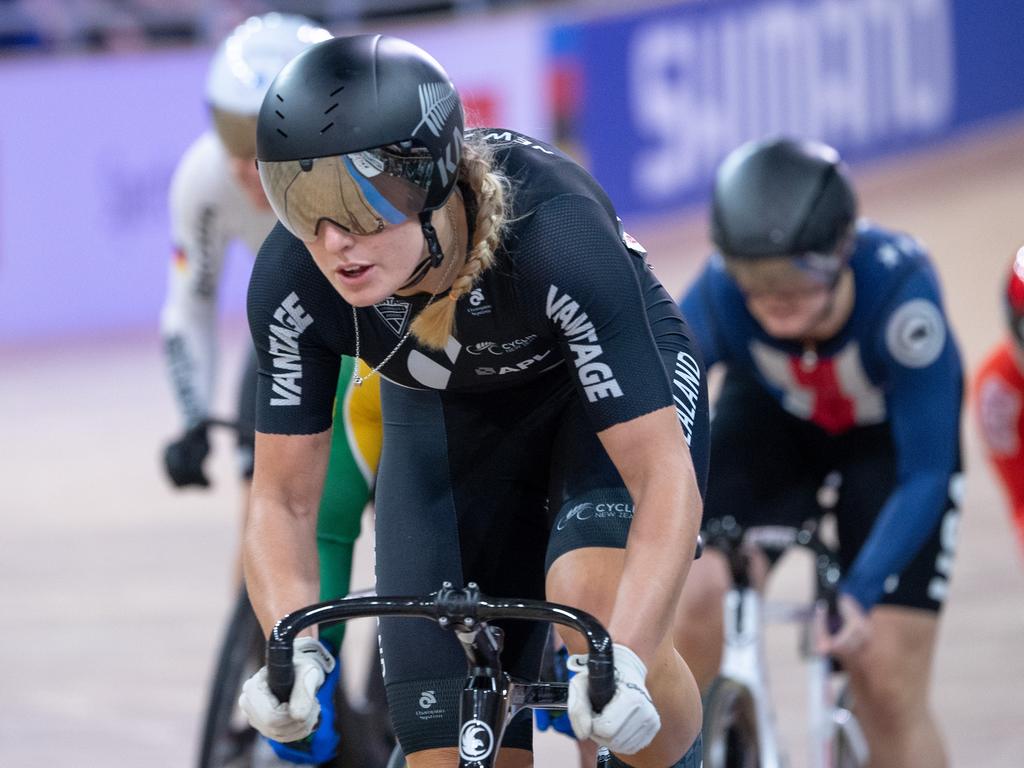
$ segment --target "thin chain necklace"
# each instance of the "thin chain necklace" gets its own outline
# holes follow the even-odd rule
[[[358,318],[356,307],[352,306],[353,321],[355,336],[355,362],[351,381],[354,386],[360,386],[367,380],[377,373],[392,359],[412,333],[411,329],[412,321],[409,328],[394,347],[377,366],[373,367],[365,377],[359,375],[360,341]],[[458,240],[455,218],[451,205],[446,205],[445,209],[451,232],[450,253],[452,254],[451,259],[440,282],[441,287],[446,284],[452,268],[457,260]],[[432,294],[421,312],[431,305],[439,294],[441,288]]]

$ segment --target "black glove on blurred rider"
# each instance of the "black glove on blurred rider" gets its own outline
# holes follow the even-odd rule
[[[189,429],[178,439],[168,444],[164,451],[164,464],[169,478],[176,487],[198,486],[209,487],[210,483],[203,469],[203,463],[210,450],[206,424],[199,424]]]

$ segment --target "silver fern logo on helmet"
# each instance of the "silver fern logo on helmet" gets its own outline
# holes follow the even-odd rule
[[[412,131],[413,137],[425,124],[434,136],[440,138],[442,129],[448,118],[457,105],[458,98],[454,88],[451,83],[426,83],[418,86],[418,90],[422,115],[421,120]]]

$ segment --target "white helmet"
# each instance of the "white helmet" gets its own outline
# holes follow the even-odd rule
[[[331,34],[312,20],[302,16],[276,13],[268,13],[261,16],[250,17],[235,28],[219,45],[208,73],[206,88],[207,101],[213,109],[238,114],[255,116],[258,112],[264,96],[273,79],[285,64],[310,45],[331,38]]]

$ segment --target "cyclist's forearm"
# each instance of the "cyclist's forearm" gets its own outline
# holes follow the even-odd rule
[[[162,312],[161,325],[165,359],[175,395],[187,426],[192,426],[207,415],[213,389],[216,358],[216,335],[215,306],[210,302],[195,302],[176,297],[172,291]]]
[[[890,574],[902,572],[918,553],[940,519],[946,507],[947,490],[950,482],[948,473],[930,472],[901,483],[886,502],[873,525],[870,533],[845,577],[841,586],[842,591],[854,597],[866,611],[871,609],[884,594],[884,584]]]
[[[244,538],[243,560],[246,583],[252,604],[265,634],[269,633],[279,618],[292,611],[317,601],[319,596],[318,560],[316,542],[316,510],[315,505],[305,509],[254,498],[250,508]]]
[[[641,658],[648,659],[667,633],[674,617],[677,601],[692,559],[699,527],[701,504],[693,467],[674,409],[667,407],[608,429],[599,434],[606,449],[619,471],[634,502],[634,515],[627,544],[625,565],[608,627],[615,641],[630,646]]]
[[[625,566],[609,625],[610,632],[615,641],[631,647],[641,658],[649,658],[670,629],[682,587],[692,562],[699,525],[700,500],[695,481],[685,483],[686,471],[692,478],[693,468],[687,464],[671,480],[665,477],[631,493],[635,500],[635,509],[626,551]]]

